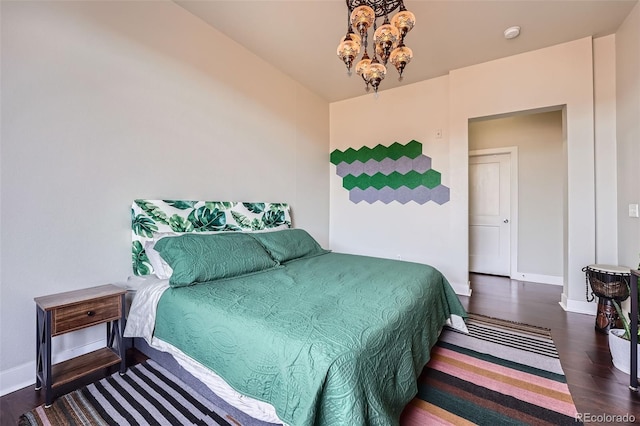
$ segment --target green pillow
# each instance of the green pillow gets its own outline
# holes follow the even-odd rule
[[[160,239],[154,247],[173,270],[169,283],[173,287],[179,287],[247,274],[272,268],[278,265],[259,243],[248,235],[241,233],[228,232],[217,234],[185,234],[178,237],[168,237]]]
[[[327,253],[329,251],[323,249],[312,236],[302,229],[287,229],[283,230],[268,232],[261,232],[249,234],[258,241],[264,247],[274,260],[280,263],[295,259]]]

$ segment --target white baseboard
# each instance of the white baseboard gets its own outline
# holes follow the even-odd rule
[[[516,272],[511,275],[511,279],[519,281],[524,281],[538,283],[556,285],[562,286],[564,284],[564,280],[562,276],[556,276],[537,274]]]
[[[0,371],[0,396],[2,396],[31,385],[35,384],[36,361],[34,360],[16,367]],[[52,356],[52,363],[55,364],[66,360],[104,347],[106,343],[106,339],[102,339],[85,345],[73,348],[57,353]]]
[[[574,300],[567,299],[566,295],[563,292],[561,300],[559,303],[560,305],[565,311],[583,314],[586,314],[595,316],[597,313],[597,303],[593,302],[578,301]]]
[[[457,295],[466,296],[471,296],[472,291],[470,286],[470,282],[465,283],[467,284],[450,283],[454,291]]]

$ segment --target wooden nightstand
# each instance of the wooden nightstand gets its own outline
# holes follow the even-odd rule
[[[36,391],[44,386],[46,391],[45,407],[49,407],[53,401],[53,388],[81,377],[94,371],[120,363],[120,374],[126,371],[125,348],[123,339],[125,296],[126,290],[114,285],[109,284],[90,288],[34,298],[36,305],[37,346],[36,369]],[[103,323],[107,324],[107,342],[106,347],[65,361],[52,366],[51,341],[52,337]]]

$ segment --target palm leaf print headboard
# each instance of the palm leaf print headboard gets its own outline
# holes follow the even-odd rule
[[[180,200],[146,200],[138,199],[133,202],[131,211],[132,231],[132,263],[134,275],[147,275],[155,273],[145,252],[145,243],[155,238],[153,234],[164,233],[215,232],[234,231],[252,232],[268,229],[273,230],[291,227],[290,206],[285,203],[200,201]]]

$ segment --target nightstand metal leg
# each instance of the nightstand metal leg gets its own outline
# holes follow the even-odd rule
[[[36,333],[37,337],[36,346],[36,383],[35,390],[39,391],[44,385],[45,391],[45,396],[46,406],[51,406],[53,398],[52,386],[51,361],[51,311],[46,312],[38,307],[36,309]]]
[[[45,397],[46,406],[51,406],[53,401],[52,380],[52,362],[51,358],[52,354],[51,345],[52,319],[52,312],[47,310],[45,314],[44,329],[45,336],[44,343],[44,359],[43,363],[44,375]]]
[[[36,305],[36,377],[35,390],[37,391],[42,388],[43,374],[42,344],[44,339],[44,323],[43,325],[44,316],[42,310]]]
[[[106,328],[107,332],[106,337],[106,346],[113,349],[114,337],[113,325],[115,321],[111,321],[106,324]]]
[[[122,306],[120,319],[117,322],[117,339],[118,349],[119,355],[121,359],[120,368],[120,375],[124,374],[126,370],[126,351],[124,337],[125,315],[125,311],[126,301],[125,294],[121,294],[121,306]]]
[[[122,314],[120,318],[107,323],[107,347],[111,348],[120,358],[120,375],[124,374],[126,370],[126,352],[125,343],[123,335],[124,331],[124,310],[122,310]],[[125,295],[123,294],[120,301],[125,304]]]

